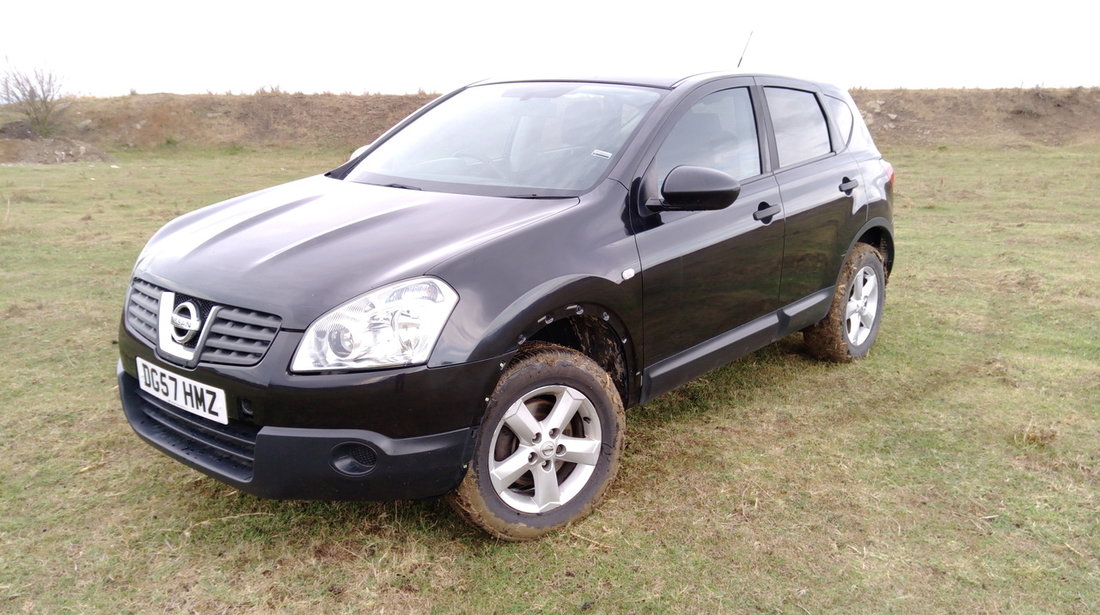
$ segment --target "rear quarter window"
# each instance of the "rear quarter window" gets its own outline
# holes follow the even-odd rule
[[[840,141],[846,146],[850,143],[852,135],[854,123],[854,116],[852,110],[846,102],[840,99],[830,96],[826,96],[825,101],[839,132]]]
[[[773,124],[780,167],[786,167],[827,154],[832,151],[827,123],[823,112],[815,94],[807,91],[776,87],[765,87],[765,96]]]

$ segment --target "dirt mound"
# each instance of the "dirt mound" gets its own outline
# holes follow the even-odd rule
[[[879,146],[900,145],[949,145],[953,144],[1020,145],[1028,144],[1057,145],[1100,141],[1100,88],[1048,89],[960,90],[856,90],[852,92]]]
[[[146,147],[177,144],[202,145],[294,146],[355,147],[369,142],[398,121],[433,99],[435,95],[358,95],[261,93],[253,95],[187,95],[153,94],[101,99],[80,99],[70,108],[69,119],[73,124],[70,133],[105,147]]]
[[[62,133],[105,148],[134,147],[143,148],[174,145],[336,147],[351,149],[370,141],[409,114],[435,98],[433,94],[408,95],[294,94],[279,92],[262,92],[252,95],[185,95],[157,94],[77,99],[70,106]],[[1056,145],[1100,141],[1100,88],[1067,89],[927,90],[856,90],[852,91],[880,147],[984,144],[1009,146]]]
[[[94,145],[69,138],[21,139],[0,139],[0,163],[28,163],[49,164],[84,161],[109,161],[114,159]]]
[[[34,139],[36,136],[29,122],[22,120],[17,120],[0,125],[0,139]]]

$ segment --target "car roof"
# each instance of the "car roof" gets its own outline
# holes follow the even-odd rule
[[[665,75],[643,76],[612,75],[572,76],[542,77],[502,78],[485,79],[469,84],[471,86],[498,83],[564,82],[599,83],[629,85],[667,89],[673,89],[686,85],[693,85],[716,79],[731,77],[781,77],[777,75],[767,75],[758,73],[718,71],[720,72],[704,72],[685,75]],[[828,87],[828,84],[819,83],[811,80],[783,77],[781,78],[806,82]]]
[[[582,76],[531,77],[511,78],[496,78],[481,80],[470,84],[471,86],[499,83],[563,82],[598,83],[632,85],[670,89],[682,78],[678,77],[644,76],[646,77],[615,75],[617,76],[595,75]]]

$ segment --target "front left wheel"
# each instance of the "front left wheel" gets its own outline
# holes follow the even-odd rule
[[[468,521],[500,539],[516,541],[536,538],[587,516],[601,500],[616,475],[622,450],[625,419],[623,405],[611,377],[590,358],[561,346],[535,342],[528,344],[504,372],[490,401],[477,438],[474,454],[464,480],[448,498],[452,506]]]

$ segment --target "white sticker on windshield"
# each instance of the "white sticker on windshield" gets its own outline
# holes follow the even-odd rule
[[[613,154],[602,150],[597,149],[592,151],[591,155],[597,157],[605,159],[611,159]]]

